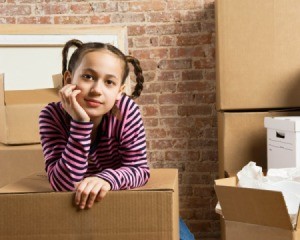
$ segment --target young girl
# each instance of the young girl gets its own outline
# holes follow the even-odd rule
[[[54,190],[59,191],[75,191],[75,202],[80,209],[91,208],[94,202],[102,199],[109,190],[129,189],[144,185],[149,177],[149,168],[147,164],[145,133],[139,108],[132,99],[138,97],[142,91],[144,78],[138,60],[130,56],[126,56],[118,49],[110,44],[96,43],[83,43],[78,40],[69,40],[63,48],[63,87],[59,92],[61,101],[57,103],[51,103],[42,110],[39,121],[41,139],[48,178]],[[133,64],[137,82],[131,98],[122,93],[129,70],[128,63]],[[67,63],[68,53],[71,47],[77,47]]]

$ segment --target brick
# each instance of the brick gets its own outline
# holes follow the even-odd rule
[[[166,153],[165,157],[166,161],[173,161],[178,162],[182,161],[185,162],[194,161],[198,161],[199,159],[199,152],[197,151],[185,151],[184,148],[180,148],[176,151],[166,151]]]
[[[182,33],[188,33],[207,32],[205,31],[204,31],[202,22],[200,21],[196,22],[192,22],[186,23],[182,23]]]
[[[200,187],[195,187],[194,190],[194,196],[207,197],[209,197],[215,194],[214,192],[214,188],[213,186],[207,187],[202,186]]]
[[[177,92],[201,92],[209,90],[210,83],[203,81],[188,81],[186,82],[179,82],[177,88]]]
[[[144,117],[152,117],[157,116],[159,115],[159,111],[157,106],[142,106],[141,109],[142,112]]]
[[[181,127],[183,128],[169,128],[167,132],[167,136],[170,138],[174,139],[179,138],[189,138],[190,136],[190,132],[189,128],[183,127],[185,128]]]
[[[135,57],[141,59],[141,58],[145,59],[149,59],[158,58],[160,59],[168,57],[168,50],[164,48],[153,48],[155,49],[151,49],[147,50],[148,49],[140,50],[132,50],[130,54]]]
[[[29,5],[3,5],[1,6],[0,7],[0,13],[1,17],[8,16],[14,16],[31,15],[31,6]]]
[[[127,28],[128,32],[128,36],[136,36],[145,34],[145,26],[137,25],[133,26],[128,26]]]
[[[201,28],[203,32],[215,32],[215,23],[213,22],[202,22],[201,24]]]
[[[205,80],[209,80],[214,81],[216,80],[216,74],[215,69],[205,69],[205,71],[203,71],[203,76]]]
[[[168,6],[166,7],[170,10],[180,10],[197,9],[201,9],[202,7],[202,1],[194,0],[184,1],[180,0],[176,0],[174,1],[168,1]]]
[[[145,22],[145,17],[144,13],[113,13],[111,16],[111,22],[114,23],[127,23],[141,22]]]
[[[180,207],[183,208],[191,208],[191,206],[192,206],[197,209],[200,208],[210,208],[210,197],[205,197],[201,198],[192,196],[187,196],[189,197],[181,197],[180,200]]]
[[[181,80],[181,72],[179,71],[160,71],[158,74],[158,79],[162,81],[177,81]]]
[[[17,18],[17,23],[20,24],[51,24],[52,22],[52,18],[48,16],[46,17],[37,17],[31,16],[33,17],[21,17]]]
[[[180,12],[148,12],[146,16],[147,21],[152,23],[155,22],[160,22],[158,23],[167,22],[180,22],[181,16]]]
[[[161,60],[158,65],[159,68],[163,70],[178,69],[187,69],[191,68],[192,64],[192,60],[190,59],[178,59],[176,60]]]
[[[143,69],[143,74],[145,82],[155,81],[156,79],[156,72],[154,71],[144,71]]]
[[[169,118],[171,117],[166,118],[162,118],[162,116],[159,120],[160,125],[163,126],[173,128],[179,128],[190,127],[195,126],[195,120],[185,117],[175,117]]]
[[[151,140],[150,143],[151,149],[154,150],[158,149],[162,150],[173,149],[182,149],[186,148],[187,144],[187,141],[183,139],[162,139],[160,140]]]
[[[210,115],[212,111],[212,107],[210,105],[206,105],[200,106],[196,105],[198,106],[178,106],[178,115],[181,116],[186,116],[203,115]]]
[[[63,3],[64,4],[58,3],[52,3],[44,4],[44,3],[36,6],[35,10],[35,14],[38,15],[43,15],[41,16],[48,15],[60,15],[69,13],[69,7],[67,4]]]
[[[193,188],[191,186],[187,185],[182,185],[180,186],[179,187],[179,194],[180,196],[191,195],[193,194]]]
[[[158,38],[156,37],[135,37],[133,40],[134,45],[136,48],[153,47],[158,46]]]
[[[148,83],[144,84],[144,87],[143,92],[146,93],[151,93],[153,92],[160,93],[175,92],[176,90],[176,84],[175,86],[174,82],[158,82],[154,83]]]
[[[140,60],[140,65],[143,71],[153,71],[157,69],[157,62],[153,60]]]
[[[176,38],[174,36],[170,36],[166,35],[168,36],[160,36],[159,39],[159,46],[175,46],[176,44]]]
[[[91,20],[90,18],[81,16],[54,16],[54,23],[57,24],[89,24]]]
[[[195,100],[197,104],[207,103],[208,104],[212,104],[216,102],[216,93],[214,92],[212,93],[206,93],[196,94],[196,96]]]
[[[77,3],[78,4],[72,4],[70,7],[70,11],[71,9],[70,13],[73,14],[90,14],[94,12],[94,9],[92,4],[85,3],[81,4]]]
[[[155,130],[151,129],[147,130],[149,129],[146,129],[146,137],[151,140],[152,139],[162,139],[166,137],[166,131],[165,129],[157,128]]]
[[[215,162],[211,161],[201,161],[196,162],[190,162],[190,163],[186,165],[186,172],[194,172],[198,173],[205,172],[218,172],[219,166],[218,162],[216,160]],[[216,153],[216,150],[215,151]]]
[[[14,17],[0,17],[0,24],[15,24],[16,22],[16,18]]]
[[[203,161],[209,161],[216,162],[218,161],[218,157],[217,153],[215,149],[218,149],[217,148],[217,141],[215,140],[210,140],[212,141],[212,145],[211,145],[214,149],[212,150],[207,150],[203,151],[202,160]]]
[[[202,58],[204,59],[196,60],[194,63],[195,68],[198,69],[204,69],[215,68],[215,59],[211,58],[210,59],[206,58]]]
[[[143,96],[143,94],[135,101],[140,105],[155,104],[159,101],[157,101],[157,96],[154,94],[145,95],[145,93]]]
[[[213,117],[209,116],[210,117],[205,116],[205,117],[202,116],[198,118],[195,118],[195,126],[198,128],[209,128],[213,127],[214,124],[212,123],[216,120]]]
[[[170,58],[179,58],[196,57],[204,57],[207,55],[202,47],[196,47],[198,48],[192,47],[185,47],[181,48],[175,47],[177,48],[171,48],[170,51]]]
[[[187,10],[182,13],[181,18],[182,22],[200,22],[200,23],[205,20],[208,20],[208,16],[207,15],[204,11],[198,10]]]
[[[111,22],[111,20],[109,15],[101,15],[99,16],[91,16],[90,19],[91,20],[91,24],[107,24]]]
[[[166,35],[179,34],[183,31],[182,30],[181,24],[177,23],[164,23],[166,24],[154,25],[150,25],[146,27],[146,34],[153,35]]]
[[[144,117],[144,116],[142,113],[143,117],[143,121],[145,128],[157,127],[158,125],[158,119],[156,118],[152,118]]]
[[[215,0],[205,0],[204,3],[204,8],[207,9],[214,9],[214,6]]]
[[[160,95],[158,99],[159,99],[159,104],[174,104],[179,105],[186,104],[194,102],[194,100],[192,94],[186,93],[175,93],[173,94],[164,94]]]
[[[177,45],[180,46],[186,46],[208,44],[212,44],[213,42],[212,34],[210,33],[204,33],[202,34],[196,34],[192,36],[190,35],[186,35],[178,36],[177,39]]]
[[[183,175],[183,183],[188,184],[214,184],[214,180],[210,174],[211,173],[188,173]]]
[[[129,3],[121,2],[119,5],[119,9],[120,11],[133,12],[140,12],[157,11],[161,11],[165,10],[166,4],[162,1],[144,1],[146,2],[140,1],[135,1],[133,2],[127,2]]]
[[[98,14],[96,13],[100,13],[107,12],[105,13],[112,12],[117,12],[118,8],[118,3],[116,2],[109,1],[107,2],[95,2],[90,4],[93,10],[93,13]]]
[[[176,105],[174,106],[171,105],[167,106],[159,106],[160,110],[160,115],[164,117],[168,116],[172,116],[173,117],[177,115],[177,107]]]
[[[201,70],[186,70],[182,72],[182,80],[185,81],[202,80],[204,78],[203,75],[203,71]]]
[[[164,161],[164,151],[159,151],[155,150],[157,151],[149,151],[147,152],[147,156],[149,160],[149,161],[153,163],[153,162],[157,161],[161,162]]]

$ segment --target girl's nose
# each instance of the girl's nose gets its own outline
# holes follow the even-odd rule
[[[101,95],[102,93],[102,85],[100,81],[96,81],[98,82],[95,82],[91,89],[91,92],[95,94]]]

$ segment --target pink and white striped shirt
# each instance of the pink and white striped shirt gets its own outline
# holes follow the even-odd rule
[[[48,104],[41,112],[39,121],[41,140],[45,161],[45,167],[50,183],[55,191],[73,191],[75,185],[86,177],[93,176],[97,176],[109,182],[112,190],[129,189],[144,185],[147,181],[149,177],[149,168],[147,163],[145,131],[138,105],[125,94],[116,104],[120,111],[121,117],[119,121],[111,112],[104,115],[98,129],[96,140],[91,144],[92,122],[76,122],[62,109],[61,102]]]

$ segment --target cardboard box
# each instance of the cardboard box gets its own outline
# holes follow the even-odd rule
[[[228,174],[230,176],[235,174],[251,161],[255,162],[265,170],[267,169],[267,132],[264,126],[264,117],[281,116],[300,116],[300,112],[294,111],[271,111],[269,112],[218,112],[218,145],[219,167],[219,177],[221,178]]]
[[[299,65],[300,59],[300,46],[299,48],[300,36],[299,32],[300,24],[300,1],[296,0],[216,0],[215,4],[216,8],[216,62],[217,82],[217,110],[251,109],[269,109],[299,107],[300,103],[299,93],[300,91],[300,69]]]
[[[46,175],[38,175],[22,181],[13,185],[6,186],[3,191],[10,193],[0,193],[0,210],[1,214],[0,227],[0,239],[6,240],[11,239],[42,240],[51,239],[98,239],[113,240],[118,239],[127,240],[139,240],[143,239],[152,240],[179,240],[179,234],[178,181],[178,171],[175,169],[152,169],[150,179],[146,186],[133,190],[119,191],[111,191],[107,195],[101,202],[95,203],[92,209],[86,210],[79,210],[73,205],[74,197],[74,193],[70,192],[51,192]]]
[[[18,180],[36,172],[44,171],[45,166],[44,161],[43,153],[42,152],[42,148],[40,144],[29,145],[11,146],[0,144],[0,168],[1,172],[0,181],[0,187]]]
[[[238,240],[242,239],[249,240],[300,240],[300,234],[298,227],[300,223],[298,218],[296,228],[291,223],[290,218],[281,192],[246,188],[240,188],[236,186],[237,180],[235,177],[216,180],[215,190],[222,209],[222,214],[225,220],[225,225],[226,239],[231,240]]]
[[[0,142],[6,144],[26,144],[39,143],[40,141],[38,119],[41,110],[50,102],[59,101],[58,93],[56,88],[43,89],[33,90],[18,90],[4,91],[4,74],[0,74]]]
[[[266,117],[264,120],[264,125],[267,130],[267,163],[268,169],[273,168],[287,168],[300,167],[300,117]]]

